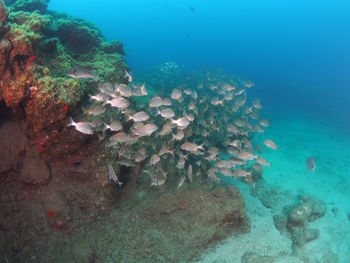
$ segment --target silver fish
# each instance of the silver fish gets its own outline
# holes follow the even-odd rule
[[[89,98],[98,102],[106,102],[104,101],[108,100],[108,96],[107,95],[102,93],[99,93],[95,95],[89,95]]]
[[[88,122],[74,122],[74,121],[70,116],[69,121],[69,123],[67,125],[68,127],[71,126],[75,127],[75,129],[82,133],[87,134],[92,134],[94,133],[93,126]]]
[[[144,148],[142,148],[138,150],[135,155],[135,160],[136,162],[140,162],[144,160],[145,160],[146,156],[146,149]]]
[[[202,154],[202,153],[198,151],[200,150],[204,150],[204,149],[203,145],[197,145],[192,143],[186,142],[182,144],[180,148],[183,150],[194,153],[198,153]]]
[[[182,117],[176,120],[171,119],[173,124],[174,122],[178,127],[182,128],[186,128],[190,123],[189,119],[185,116],[183,117]]]
[[[150,163],[148,164],[153,165],[157,164],[160,160],[160,156],[158,154],[154,154],[151,156]]]
[[[149,107],[159,107],[163,105],[163,101],[162,98],[161,98],[158,96],[154,97],[149,101]]]
[[[146,112],[142,111],[138,112],[131,116],[129,116],[129,119],[135,121],[133,122],[138,122],[147,121],[150,117]]]
[[[234,174],[234,177],[245,177],[249,175],[251,175],[252,172],[250,171],[248,172],[244,170],[240,169],[236,169],[233,174]]]
[[[130,87],[124,84],[115,84],[115,91],[119,93],[121,96],[125,97],[129,97],[133,96],[133,93]]]
[[[95,81],[97,81],[99,79],[98,75],[96,75],[92,73],[88,70],[84,68],[78,66],[74,66],[65,74],[68,76],[76,79],[87,78],[92,79]]]
[[[179,189],[183,184],[185,181],[186,177],[184,176],[182,176],[179,181],[178,186]]]
[[[158,109],[157,115],[160,115],[164,118],[173,118],[175,116],[175,112],[171,109],[170,108],[166,108],[159,111]]]
[[[118,160],[118,164],[123,166],[130,167],[135,167],[136,165],[134,162],[128,159],[123,158],[123,159]]]
[[[136,135],[139,136],[148,136],[150,135],[158,129],[158,126],[157,126],[153,124],[147,124],[139,128],[132,132]]]
[[[115,183],[118,184],[119,187],[122,186],[123,182],[120,181],[115,172],[113,168],[109,163],[108,166],[108,173],[110,180],[111,180]]]
[[[173,140],[182,140],[184,136],[184,134],[182,130],[180,130],[175,134],[173,134],[172,139]]]
[[[241,152],[237,154],[237,158],[238,158],[245,161],[253,160],[257,158],[258,156],[248,152]]]
[[[119,98],[115,98],[111,100],[107,100],[103,105],[109,104],[113,107],[115,107],[119,109],[124,109],[128,107],[129,107],[130,103],[129,101],[121,97],[117,97]]]
[[[263,143],[269,148],[273,149],[278,151],[279,149],[276,145],[272,140],[265,140]]]
[[[110,129],[112,131],[117,131],[115,132],[122,130],[123,128],[122,124],[119,121],[113,120],[111,124],[104,123],[106,124],[104,124],[105,128],[104,126],[104,131],[108,129]]]
[[[163,97],[163,106],[171,106],[172,104],[171,100],[169,98],[165,97],[164,99]]]
[[[100,104],[96,104],[98,105],[94,105],[87,109],[83,108],[83,112],[87,115],[92,115],[97,116],[103,114],[105,112],[105,108]]]
[[[315,165],[315,161],[313,157],[309,157],[306,161],[306,163],[307,169],[308,169],[313,173],[314,173]]]
[[[174,100],[180,100],[182,97],[182,92],[178,89],[174,89],[171,94],[171,98]]]
[[[127,77],[129,82],[132,82],[133,81],[133,77],[132,76],[130,72],[129,74],[129,72],[125,70],[125,77]]]

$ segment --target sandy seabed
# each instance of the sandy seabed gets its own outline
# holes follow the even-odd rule
[[[309,194],[319,198],[327,204],[327,212],[323,217],[309,224],[310,228],[317,228],[320,232],[319,238],[306,244],[296,251],[292,247],[292,241],[277,230],[273,221],[273,216],[280,213],[279,209],[270,209],[263,206],[261,202],[250,194],[249,186],[236,181],[232,182],[237,185],[246,200],[247,213],[253,225],[249,234],[228,238],[213,249],[207,251],[197,263],[222,263],[227,262],[238,263],[242,262],[242,256],[249,251],[265,256],[275,256],[278,263],[325,263],[325,254],[336,253],[340,263],[350,263],[350,168],[349,164],[350,156],[350,136],[343,130],[331,126],[324,122],[307,117],[303,114],[289,113],[271,117],[272,126],[265,131],[264,138],[273,140],[280,147],[279,152],[267,149],[261,155],[271,163],[271,168],[265,167],[263,176],[267,183],[283,191],[287,192],[285,204],[294,204],[296,200],[288,200],[288,197]],[[314,174],[307,170],[305,161],[310,155],[314,157],[316,164]],[[257,136],[256,142],[262,143],[263,136]]]

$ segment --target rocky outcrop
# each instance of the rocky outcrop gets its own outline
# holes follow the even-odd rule
[[[288,235],[292,240],[294,246],[299,247],[303,246],[307,242],[317,239],[319,235],[319,230],[309,228],[309,223],[323,216],[326,212],[327,207],[325,203],[318,199],[311,196],[308,195],[300,197],[298,205],[292,207],[288,206],[283,209],[283,214],[274,216],[274,222],[276,227],[279,231]]]
[[[7,7],[0,1],[0,100],[5,102],[0,104],[10,108],[14,117],[27,120],[27,135],[34,140],[38,140],[36,133],[46,138],[46,152],[56,157],[63,155],[71,145],[76,145],[75,150],[85,140],[85,136],[74,136],[66,130],[67,116],[80,110],[81,103],[88,93],[93,91],[97,88],[97,84],[91,80],[74,79],[66,77],[66,72],[73,66],[77,65],[88,68],[98,75],[101,81],[122,83],[126,81],[124,74],[126,67],[123,55],[125,55],[121,42],[117,41],[110,43],[106,42],[98,28],[85,20],[69,16],[65,14],[46,10],[48,1],[44,0],[22,0],[20,1],[6,1]]]

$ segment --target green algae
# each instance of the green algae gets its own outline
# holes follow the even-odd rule
[[[89,84],[90,81],[86,80],[82,81],[78,81],[74,79],[62,78],[54,78],[49,76],[46,76],[39,78],[38,83],[41,87],[40,92],[43,94],[53,98],[56,102],[61,103],[72,105],[76,105],[84,96],[87,92],[92,91],[92,87]]]
[[[48,26],[52,19],[52,17],[47,15],[41,15],[37,11],[32,13],[20,11],[16,12],[10,12],[8,19],[10,27],[10,33],[13,37],[13,41],[29,43],[32,48],[36,48],[40,41],[44,36],[42,32],[43,29]]]
[[[9,6],[11,6],[11,10],[13,11],[17,11],[21,10],[29,12],[33,12],[38,11],[43,14],[46,10],[49,2],[49,0],[15,0],[17,1],[11,0],[4,0],[5,4]]]

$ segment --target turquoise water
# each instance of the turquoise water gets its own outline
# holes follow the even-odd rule
[[[153,1],[99,1],[75,1],[51,0],[50,8],[84,18],[98,25],[106,38],[122,40],[127,54],[126,59],[131,70],[144,70],[169,60],[174,61],[189,71],[204,66],[209,68],[218,67],[229,73],[234,73],[244,78],[252,79],[257,85],[248,92],[248,98],[260,97],[265,107],[264,113],[273,125],[267,128],[263,136],[276,142],[280,148],[279,152],[267,150],[261,155],[272,163],[270,168],[264,168],[264,177],[267,183],[294,196],[304,193],[314,195],[328,204],[327,214],[313,225],[321,231],[319,239],[304,246],[298,257],[286,257],[278,262],[322,262],[322,251],[331,251],[338,254],[339,262],[350,263],[350,224],[349,220],[350,174],[349,164],[350,154],[350,119],[349,115],[350,95],[350,34],[350,1]],[[247,212],[253,223],[251,234],[238,239],[232,238],[205,254],[200,262],[239,262],[243,254],[250,249],[265,255],[293,254],[290,250],[290,240],[286,239],[274,228],[272,217],[276,212],[261,205],[256,198],[251,197],[249,186],[235,181],[230,182],[239,186],[247,202]],[[312,155],[317,163],[314,175],[306,169],[305,160]],[[256,136],[255,141],[262,141],[262,136]],[[285,204],[291,201],[286,197]]]
[[[240,262],[245,253],[252,252],[265,256],[279,257],[273,262],[350,263],[350,170],[349,166],[350,152],[350,119],[349,115],[350,95],[350,34],[350,2],[346,1],[262,1],[170,1],[73,1],[52,0],[49,8],[84,18],[98,25],[108,40],[122,40],[127,53],[126,60],[132,72],[139,72],[139,81],[146,81],[157,92],[163,95],[173,90],[171,85],[160,85],[159,71],[148,71],[153,67],[170,60],[184,67],[174,79],[165,81],[187,81],[193,69],[197,71],[201,68],[221,68],[224,72],[238,74],[243,80],[251,79],[256,85],[247,91],[249,101],[258,96],[265,107],[261,115],[271,121],[271,127],[265,129],[264,134],[254,135],[254,144],[260,144],[267,138],[273,140],[279,147],[279,152],[264,148],[261,156],[271,162],[271,168],[265,167],[263,177],[270,190],[261,195],[258,185],[254,187],[233,179],[225,180],[226,184],[237,185],[246,202],[246,210],[251,222],[251,233],[230,237],[222,241],[214,248],[208,248],[195,262]],[[124,238],[131,243],[134,237],[140,237],[134,244],[142,246],[144,235],[132,232],[132,221],[120,214],[116,206],[105,225],[103,220],[68,240],[65,236],[60,239],[76,249],[77,257],[86,258],[90,244],[84,241],[84,234],[90,240],[95,238],[94,248],[101,262],[113,262],[119,251],[114,249]],[[310,223],[309,227],[319,229],[319,237],[298,249],[293,249],[291,239],[276,229],[273,218],[289,205],[296,205],[299,196],[311,195],[325,202],[327,210],[324,216]],[[314,157],[316,165],[314,174],[306,168],[305,160],[310,156]],[[117,219],[127,221],[129,229],[118,225]],[[331,253],[337,254],[338,260],[324,258]],[[146,229],[157,238],[163,234],[152,230]],[[272,208],[266,205],[267,200],[276,203]],[[181,252],[161,244],[175,254]],[[142,199],[145,193],[140,191],[137,198]],[[164,222],[165,228],[174,227]],[[122,232],[124,236],[115,236]],[[127,250],[123,256],[127,259]]]
[[[244,79],[252,79],[257,85],[250,93],[259,97],[266,103],[273,105],[277,103],[288,107],[292,112],[296,108],[305,112],[311,112],[316,116],[322,115],[325,119],[337,121],[341,120],[349,124],[348,106],[350,102],[349,86],[350,80],[350,53],[349,49],[350,37],[348,33],[350,29],[350,2],[345,0],[297,1],[288,0],[283,2],[271,0],[265,1],[238,1],[220,0],[215,2],[195,0],[187,1],[144,1],[140,0],[128,1],[102,1],[97,4],[93,1],[83,1],[51,0],[49,8],[64,11],[93,22],[99,26],[107,40],[120,39],[124,43],[129,66],[133,69],[145,69],[170,60],[183,65],[189,70],[196,69],[202,66],[223,68],[226,72],[236,74]]]

